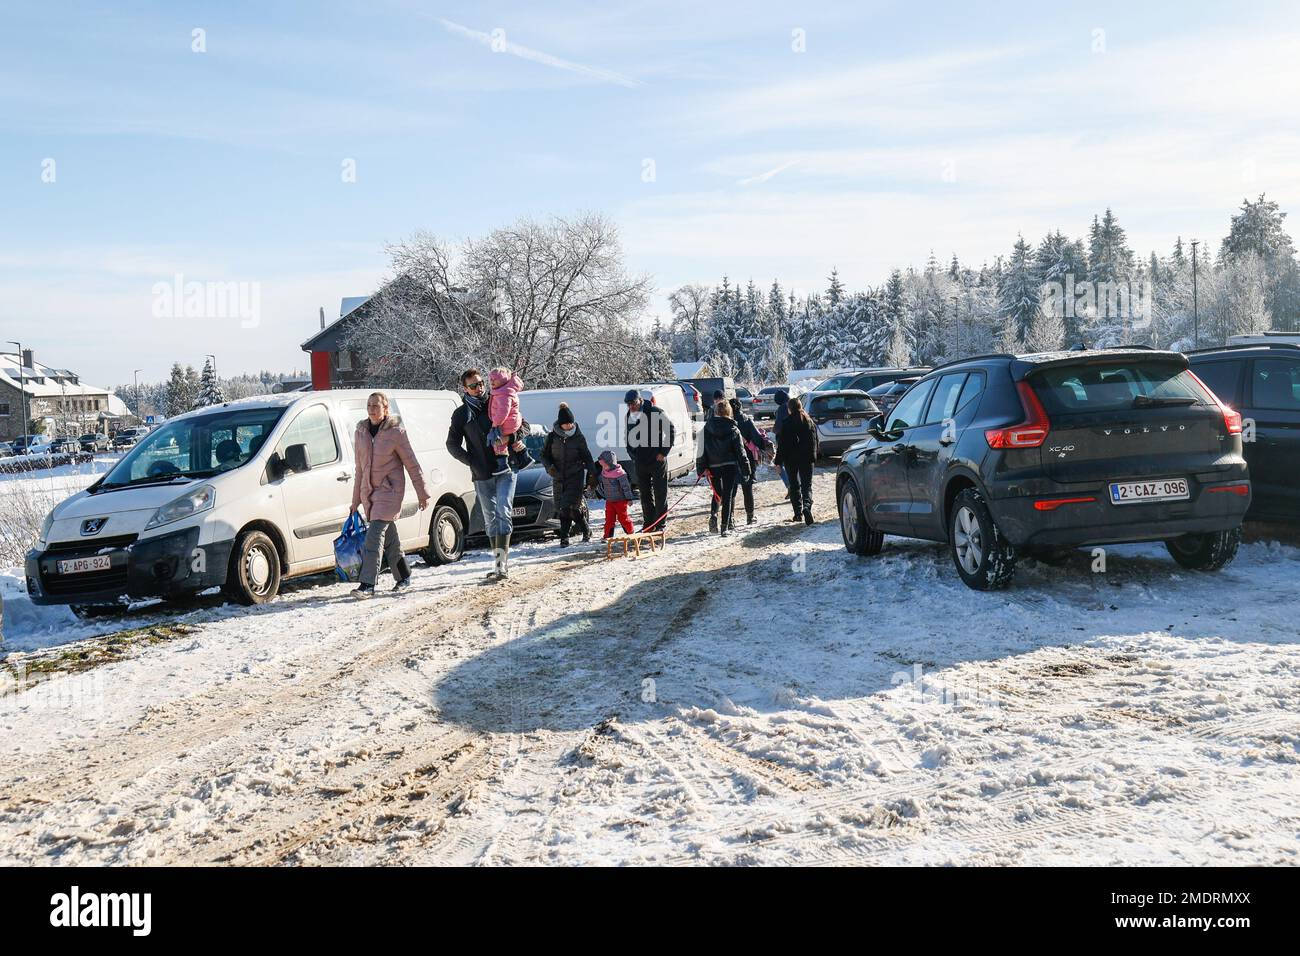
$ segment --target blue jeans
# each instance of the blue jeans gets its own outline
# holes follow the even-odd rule
[[[490,535],[509,536],[513,529],[512,511],[517,475],[514,471],[509,470],[484,481],[474,481],[474,486],[483,517],[485,534]]]

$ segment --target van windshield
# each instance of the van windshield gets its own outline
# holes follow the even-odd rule
[[[176,420],[164,424],[142,438],[103,479],[97,489],[104,490],[142,484],[211,476],[237,468],[254,458],[284,413],[284,407],[267,408],[226,408],[220,411]]]

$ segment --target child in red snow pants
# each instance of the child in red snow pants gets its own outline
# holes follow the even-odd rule
[[[612,500],[605,503],[605,515],[604,538],[612,537],[616,521],[620,524],[626,534],[633,534],[633,525],[629,516],[629,500]]]

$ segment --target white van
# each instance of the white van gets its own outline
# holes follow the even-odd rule
[[[27,587],[33,603],[84,606],[116,603],[125,598],[182,597],[219,585],[242,603],[259,604],[273,599],[283,579],[327,571],[334,566],[333,543],[349,511],[353,485],[353,433],[365,415],[369,390],[351,389],[260,396],[201,409],[167,421],[142,438],[108,474],[53,509],[26,561]],[[435,564],[459,559],[475,497],[468,467],[449,456],[445,444],[451,415],[460,400],[448,391],[388,390],[392,414],[401,416],[432,495],[429,509],[420,513],[410,480],[397,523],[404,551],[420,551]]]
[[[626,407],[623,400],[629,389],[651,393],[655,404],[673,423],[675,435],[674,444],[667,459],[669,480],[694,471],[697,454],[695,444],[696,430],[681,388],[678,384],[652,383],[535,390],[520,393],[521,412],[528,423],[541,425],[549,431],[553,426],[560,402],[567,403],[587,441],[593,457],[599,457],[602,451],[612,450],[630,476],[635,474],[626,446]]]

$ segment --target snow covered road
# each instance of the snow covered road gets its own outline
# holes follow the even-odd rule
[[[980,595],[962,586],[941,546],[891,538],[879,558],[853,558],[841,549],[829,469],[815,479],[821,525],[790,524],[777,481],[760,485],[761,523],[728,540],[702,534],[701,494],[663,555],[607,564],[579,546],[562,553],[553,542],[522,547],[510,589],[477,585],[488,563],[480,552],[451,568],[417,568],[412,593],[352,604],[345,585],[309,583],[263,609],[204,608],[183,617],[197,629],[143,648],[128,659],[0,694],[0,862],[91,863],[849,863],[1295,863],[1300,845],[1300,625],[1296,597],[1300,550],[1253,543],[1220,575],[1184,573],[1157,546],[1111,548],[1106,574],[1092,574],[1086,553],[1062,569],[1026,561],[1010,591]]]

